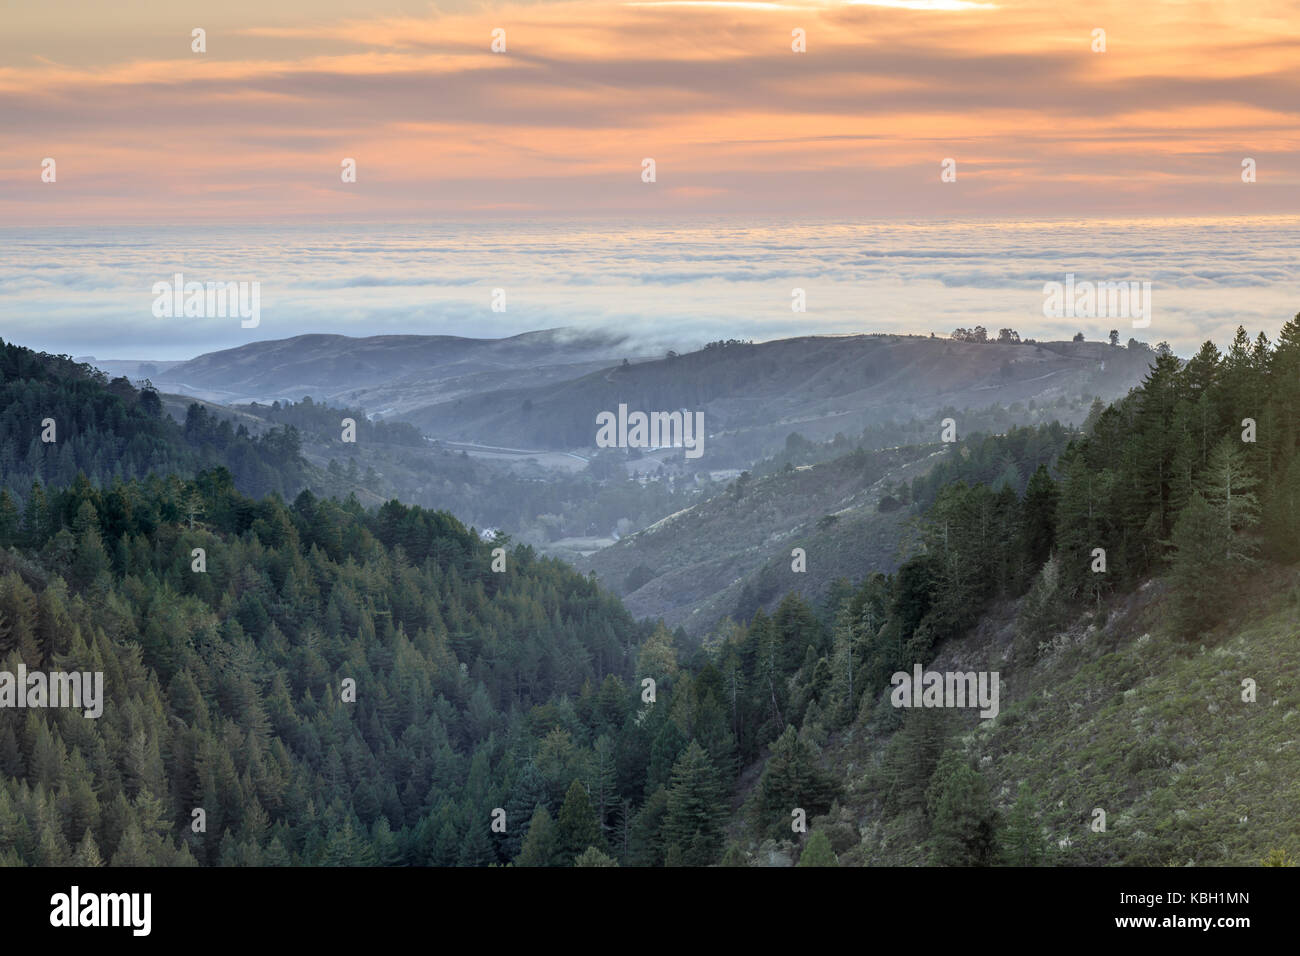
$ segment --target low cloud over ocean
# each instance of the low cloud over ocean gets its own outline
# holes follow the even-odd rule
[[[1118,328],[1122,340],[1166,341],[1184,355],[1208,337],[1223,344],[1239,323],[1271,334],[1300,308],[1300,217],[1252,219],[849,222],[704,219],[674,222],[556,221],[321,226],[71,227],[1,231],[8,254],[0,265],[0,335],[35,348],[106,358],[182,359],[217,349],[311,332],[435,334],[493,337],[553,327],[611,328],[643,338],[646,346],[689,348],[720,337],[767,339],[801,334],[887,331],[946,334],[956,327],[1016,328],[1025,337],[1103,339],[1116,321],[1043,317],[1043,285],[1073,273],[1079,281],[1152,282],[1154,319],[1148,329]],[[197,282],[261,282],[262,322],[254,330],[217,318],[154,318],[151,287],[179,272]],[[792,312],[791,297],[797,287],[806,294],[807,312]],[[493,289],[505,289],[505,312],[491,310]]]

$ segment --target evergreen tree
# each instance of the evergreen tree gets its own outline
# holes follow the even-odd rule
[[[18,543],[21,528],[19,511],[7,488],[2,488],[0,492],[0,548],[6,548]]]
[[[79,868],[86,867],[103,867],[103,861],[90,829],[86,828],[74,855],[71,865]]]
[[[668,785],[672,768],[687,746],[688,741],[674,720],[666,719],[653,739],[650,750],[650,758],[645,783],[645,791],[647,795],[659,787]]]
[[[1021,514],[1021,533],[1030,566],[1035,570],[1041,567],[1052,552],[1055,542],[1055,532],[1058,492],[1056,484],[1049,475],[1046,466],[1040,465],[1032,475],[1026,488]]]
[[[724,792],[708,754],[693,740],[673,767],[663,825],[663,838],[668,847],[678,847],[685,866],[706,866],[715,862],[722,846],[722,820],[725,814]]]
[[[1017,798],[1009,814],[1003,838],[1003,858],[1008,865],[1020,867],[1040,866],[1044,858],[1046,846],[1042,830],[1034,815],[1035,800],[1027,784],[1022,782],[1018,789]]]
[[[927,812],[927,789],[947,744],[949,733],[947,713],[941,709],[915,708],[904,711],[902,725],[890,740],[885,753],[883,770],[887,786],[885,801],[886,808],[895,814],[917,809],[923,814]]]
[[[520,853],[515,862],[515,866],[528,867],[551,866],[559,865],[557,859],[557,841],[556,828],[549,812],[544,806],[538,806],[529,822]]]
[[[457,864],[464,867],[485,867],[499,862],[496,851],[494,836],[490,831],[490,819],[485,815],[470,815]]]
[[[812,750],[799,736],[793,727],[787,727],[773,747],[760,779],[755,809],[758,824],[762,830],[777,839],[784,838],[789,832],[792,810],[801,807],[809,817],[826,812],[840,790],[834,779],[818,769]]]
[[[516,779],[504,808],[506,812],[507,830],[501,837],[503,851],[507,859],[513,859],[518,856],[532,815],[539,806],[546,806],[548,795],[546,782],[534,763],[530,760],[525,762]]]
[[[1284,561],[1294,561],[1300,558],[1300,453],[1292,453],[1281,462],[1277,479],[1268,491],[1268,503],[1266,511],[1270,517],[1265,529],[1272,554]]]
[[[589,763],[588,783],[597,817],[603,833],[610,829],[614,809],[621,799],[617,787],[617,769],[614,742],[608,735],[600,735],[593,744],[591,759]]]
[[[664,821],[667,813],[668,797],[667,790],[661,785],[648,799],[634,817],[629,836],[631,863],[636,866],[657,867],[665,864],[665,848],[663,836]]]
[[[1220,530],[1224,566],[1238,568],[1246,564],[1256,551],[1255,544],[1248,534],[1259,522],[1259,503],[1255,489],[1259,482],[1249,468],[1240,444],[1227,437],[1214,446],[1206,471],[1202,494],[1214,514]]]
[[[556,849],[561,865],[572,865],[576,857],[589,847],[604,849],[606,845],[593,807],[586,789],[579,780],[575,779],[570,786],[556,822]]]
[[[575,858],[574,867],[618,867],[619,865],[616,860],[592,846],[588,848]]]
[[[814,830],[805,844],[799,859],[797,867],[835,867],[839,865],[838,858],[834,852],[829,839],[823,831]]]
[[[730,842],[726,847],[719,865],[723,867],[734,868],[744,868],[749,866],[749,862],[743,849],[736,842]]]
[[[1223,580],[1219,572],[1223,565],[1223,526],[1218,517],[1199,492],[1194,492],[1179,517],[1171,537],[1173,552],[1170,573],[1171,624],[1176,632],[1188,636],[1216,620],[1221,607]]]
[[[1037,658],[1039,644],[1053,637],[1056,630],[1064,624],[1064,600],[1061,592],[1059,562],[1056,557],[1052,557],[1043,566],[1022,602],[1016,623],[1014,648],[1017,660],[1023,664],[1031,663]]]
[[[933,865],[952,866],[990,866],[996,861],[998,851],[997,816],[983,778],[957,749],[948,749],[940,760],[927,794],[931,822],[930,861]]]

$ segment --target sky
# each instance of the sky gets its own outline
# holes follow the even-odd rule
[[[177,0],[6,0],[0,21],[0,336],[43,349],[104,358],[172,358],[311,331],[501,335],[554,326],[614,325],[658,342],[854,331],[947,332],[958,326],[1013,327],[1042,339],[1075,331],[1040,314],[1046,280],[1152,281],[1155,321],[1136,337],[1190,351],[1208,336],[1224,344],[1238,322],[1271,333],[1295,311],[1300,207],[1300,2],[975,2],[971,0],[860,0],[856,2],[645,2],[419,3],[408,0],[228,0],[218,5]],[[251,330],[221,319],[157,319],[150,287],[180,271],[190,280],[260,282],[263,321]],[[807,289],[808,313],[790,312],[792,288]],[[495,287],[509,294],[504,314],[487,308]],[[1100,339],[1116,323],[1098,319],[1083,331]],[[356,161],[356,182],[343,182],[343,160]],[[505,53],[491,52],[496,29],[505,30]],[[793,30],[803,31],[807,52],[792,51]],[[654,182],[643,181],[643,160],[654,159]],[[204,30],[205,52],[192,51],[196,28]]]
[[[426,5],[406,0],[232,0],[218,4],[155,0],[108,4],[93,0],[8,0],[0,14],[0,223],[416,218],[477,216],[711,214],[909,216],[1244,215],[1300,211],[1300,6],[1295,2],[1114,2],[918,0],[847,2],[560,2]],[[357,160],[357,183],[341,183],[342,159]],[[41,161],[55,159],[57,183],[41,182]],[[940,182],[942,160],[956,160],[956,182]],[[1255,159],[1257,182],[1241,182],[1241,162]],[[206,53],[191,52],[194,28],[206,30]],[[794,29],[805,30],[807,53],[791,52]],[[644,158],[656,160],[656,182],[641,181]],[[497,28],[505,30],[506,52],[489,49]],[[1105,30],[1105,52],[1094,52],[1093,30]]]

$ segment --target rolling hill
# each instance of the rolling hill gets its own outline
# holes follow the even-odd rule
[[[801,466],[766,477],[733,483],[729,490],[676,513],[593,554],[572,559],[579,570],[593,572],[606,587],[623,596],[625,605],[638,617],[661,618],[671,627],[683,626],[689,634],[704,634],[725,617],[772,605],[791,590],[811,599],[824,598],[836,577],[859,579],[874,571],[894,570],[907,511],[877,512],[887,482],[906,480],[925,471],[943,452],[930,448],[907,448],[872,452],[860,451],[814,466]],[[805,573],[791,572],[791,550],[801,546],[809,557]]]
[[[501,388],[504,381],[539,386],[576,377],[617,361],[629,353],[623,336],[558,329],[527,333],[503,339],[479,339],[441,335],[386,335],[361,338],[324,334],[303,335],[281,340],[261,341],[200,356],[159,370],[153,381],[157,388],[226,403],[299,399],[306,395],[336,404],[361,405],[372,413],[398,418],[408,409]]]
[[[862,335],[837,337],[809,337],[707,348],[696,352],[592,372],[561,384],[507,388],[408,411],[402,416],[431,435],[447,440],[483,441],[537,448],[583,449],[595,446],[595,415],[625,402],[631,410],[703,409],[708,437],[700,465],[713,468],[742,467],[777,450],[792,430],[815,440],[853,434],[874,423],[925,417],[944,409],[1033,402],[1040,404],[1086,395],[1108,400],[1121,396],[1141,379],[1153,357],[1150,351],[1079,342],[1010,345],[984,344],[912,336]]]

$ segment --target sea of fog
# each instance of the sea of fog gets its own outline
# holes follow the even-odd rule
[[[615,328],[657,347],[689,348],[717,338],[769,339],[799,334],[886,331],[946,334],[956,327],[1014,328],[1024,337],[1103,339],[1110,329],[1187,354],[1208,337],[1224,345],[1238,324],[1270,334],[1300,309],[1300,217],[1262,219],[935,221],[622,221],[348,224],[0,229],[0,337],[41,350],[108,359],[185,359],[204,352],[317,331],[359,335],[410,333],[495,337],[552,327]],[[1151,326],[1134,330],[1126,320],[1044,317],[1044,283],[1063,282],[1069,273],[1079,282],[1151,282]],[[243,328],[238,317],[156,318],[154,283],[172,283],[178,272],[189,282],[258,282],[261,318],[257,328]],[[793,311],[794,289],[803,289],[807,311]]]

